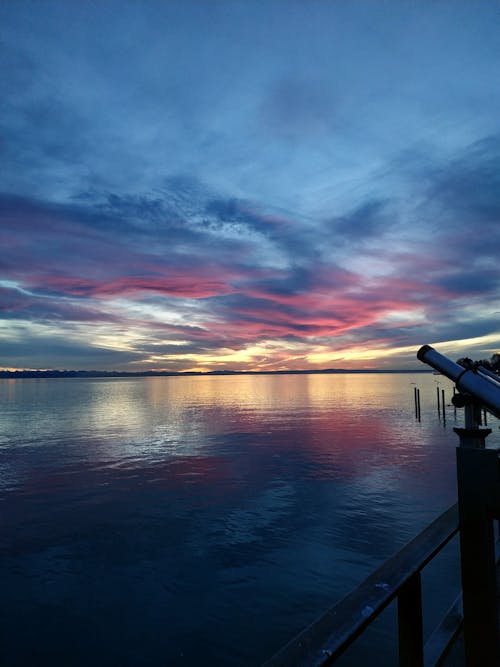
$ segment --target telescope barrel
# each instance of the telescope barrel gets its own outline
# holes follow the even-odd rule
[[[431,366],[440,372],[454,382],[457,380],[460,375],[464,372],[464,368],[438,352],[435,349],[428,345],[424,345],[417,353],[417,358],[421,361]]]
[[[418,350],[417,358],[421,361],[429,365],[453,381],[460,392],[470,394],[480,403],[489,410],[498,418],[500,418],[500,378],[497,380],[492,373],[481,372],[481,366],[477,370],[465,368],[454,362],[438,352],[429,345],[425,345]]]

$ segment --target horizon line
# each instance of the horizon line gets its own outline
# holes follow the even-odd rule
[[[176,371],[156,370],[134,371],[101,370],[39,369],[18,369],[14,370],[0,369],[0,379],[14,378],[53,377],[142,377],[211,376],[250,375],[276,375],[299,374],[332,374],[381,373],[433,373],[432,369],[423,368],[415,369],[411,368],[397,369],[360,369],[329,368],[325,369],[299,369],[277,370],[233,370],[229,369],[206,371]]]

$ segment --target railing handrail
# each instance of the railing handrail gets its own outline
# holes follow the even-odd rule
[[[370,575],[355,589],[325,613],[265,663],[263,667],[324,667],[340,656],[378,615],[386,608],[389,603],[404,592],[404,588],[412,578],[420,576],[420,572],[425,566],[459,531],[458,506],[454,504],[397,553],[384,563]]]

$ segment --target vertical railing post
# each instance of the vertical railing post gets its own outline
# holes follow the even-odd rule
[[[496,594],[496,573],[494,543],[494,534],[491,508],[497,501],[499,481],[499,468],[498,455],[495,450],[485,449],[485,438],[492,430],[475,428],[455,429],[460,438],[460,445],[457,449],[457,474],[460,534],[461,568],[464,620],[464,639],[466,667],[498,667],[500,660]]]
[[[398,626],[399,648],[399,667],[424,667],[423,631],[422,604],[421,577],[420,572],[417,572],[408,579],[398,593]]]

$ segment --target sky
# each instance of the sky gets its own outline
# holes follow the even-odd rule
[[[71,369],[199,371],[241,370],[421,368],[415,356],[420,345],[431,344],[450,357],[488,358],[500,349],[500,1],[233,0],[103,1],[0,0],[0,367],[6,369]]]

